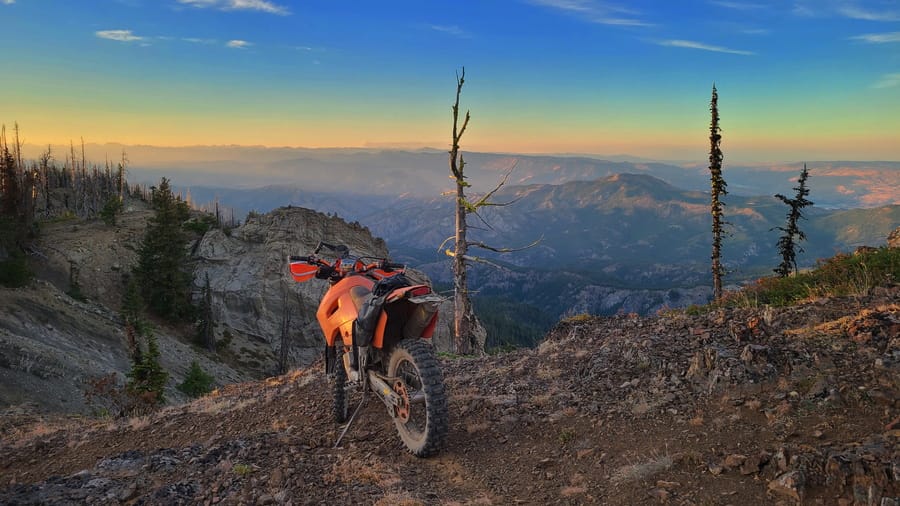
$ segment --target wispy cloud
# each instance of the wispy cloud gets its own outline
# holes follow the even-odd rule
[[[234,39],[235,40],[230,40],[226,43],[226,47],[240,49],[244,49],[252,46],[252,43],[244,40]]]
[[[851,37],[851,39],[863,41],[869,43],[893,43],[900,42],[900,32],[888,32],[890,33],[867,34]]]
[[[287,15],[291,13],[286,7],[267,0],[177,0],[179,4],[197,8],[213,8],[221,10],[250,10],[264,12],[279,15]]]
[[[891,22],[900,21],[900,11],[879,11],[866,9],[853,5],[843,5],[838,10],[839,13],[849,18],[862,20]]]
[[[104,30],[100,31],[96,31],[95,35],[100,38],[122,42],[133,42],[145,40],[145,37],[134,35],[131,30]]]
[[[218,41],[215,39],[204,38],[190,37],[184,37],[180,40],[194,44],[202,44],[209,45],[216,44]]]
[[[729,1],[711,0],[710,3],[721,7],[732,9],[745,11],[750,10],[758,10],[763,9],[767,6],[761,4],[741,2]]]
[[[460,38],[472,38],[472,34],[464,30],[456,25],[428,25],[429,29],[436,31]]]
[[[882,76],[872,87],[878,89],[891,88],[900,86],[900,73],[891,73]]]
[[[900,21],[900,10],[884,8],[883,6],[888,5],[895,7],[896,3],[882,2],[879,7],[874,7],[872,3],[865,5],[858,0],[794,0],[793,13],[800,16],[810,17],[838,16],[860,20],[882,22],[893,22]]]
[[[653,26],[639,18],[640,12],[601,0],[527,0],[532,4],[544,6],[560,10],[593,23],[609,25],[632,26]]]
[[[764,28],[746,28],[739,31],[742,33],[748,35],[768,35],[772,31]]]
[[[15,3],[15,0],[0,0],[0,4],[1,3],[5,5],[10,5]]]
[[[685,40],[665,40],[657,42],[659,45],[673,47],[685,48],[702,50],[723,53],[749,56],[750,55],[755,55],[755,52],[743,50],[733,49],[725,47],[706,44],[698,42]]]

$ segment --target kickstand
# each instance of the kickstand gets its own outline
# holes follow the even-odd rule
[[[341,441],[349,429],[358,413],[366,401],[367,397],[364,391],[360,401],[360,402],[349,419],[346,425],[340,434],[335,443],[333,448],[338,448]]]

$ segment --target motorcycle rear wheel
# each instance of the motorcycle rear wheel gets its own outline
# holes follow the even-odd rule
[[[443,445],[448,431],[448,409],[446,392],[441,371],[432,347],[421,339],[404,339],[398,343],[390,353],[387,369],[387,376],[399,378],[402,382],[399,389],[404,399],[404,405],[396,411],[394,420],[398,433],[409,452],[418,457],[426,457],[437,453]]]

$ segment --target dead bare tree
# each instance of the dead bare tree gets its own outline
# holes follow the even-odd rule
[[[445,254],[453,258],[454,286],[454,349],[459,354],[483,353],[486,340],[486,332],[474,313],[470,297],[467,272],[469,262],[497,265],[484,258],[473,256],[468,251],[473,247],[500,253],[506,253],[529,248],[537,244],[540,240],[521,248],[500,248],[488,245],[483,242],[469,240],[467,234],[469,226],[466,219],[473,214],[486,223],[478,213],[482,209],[488,207],[505,207],[515,202],[498,203],[491,200],[499,189],[506,184],[512,168],[505,175],[495,188],[474,201],[469,200],[465,190],[471,186],[466,180],[464,171],[466,163],[460,151],[460,141],[467,128],[471,116],[468,109],[460,125],[459,104],[461,92],[465,81],[465,71],[464,66],[457,76],[455,101],[451,109],[452,117],[452,142],[449,154],[449,162],[451,177],[455,183],[455,210],[455,235],[446,239],[440,248],[452,240],[454,245],[453,249],[446,249]]]

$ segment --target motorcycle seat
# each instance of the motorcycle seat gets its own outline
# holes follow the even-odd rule
[[[349,292],[352,301],[358,313],[361,308],[372,292],[368,289],[362,286],[357,285],[352,287]]]

